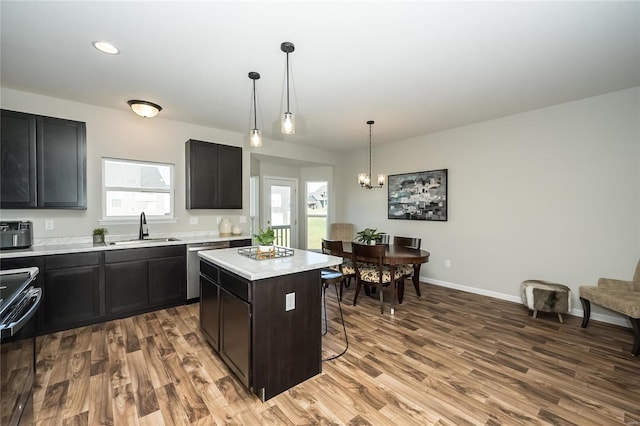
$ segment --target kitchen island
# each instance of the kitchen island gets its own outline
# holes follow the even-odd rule
[[[201,328],[210,344],[226,364],[248,388],[264,401],[322,372],[321,357],[321,287],[320,270],[325,267],[336,265],[342,262],[341,258],[308,251],[295,249],[292,256],[259,260],[241,255],[237,248],[198,252],[201,258],[200,273],[201,302],[200,307],[200,320]]]

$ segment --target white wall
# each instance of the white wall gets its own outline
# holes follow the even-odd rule
[[[374,173],[397,174],[447,168],[449,175],[449,214],[447,222],[422,222],[387,219],[387,189],[363,190],[356,184],[357,164],[363,167],[366,153],[362,151],[353,154],[339,174],[346,184],[344,221],[355,223],[358,229],[373,227],[390,234],[422,237],[422,247],[431,252],[430,262],[422,268],[422,276],[440,284],[456,286],[513,300],[519,300],[519,284],[526,279],[540,279],[564,283],[573,289],[575,307],[580,308],[578,297],[578,285],[594,285],[601,276],[630,279],[640,254],[640,105],[640,88],[622,91],[375,147],[373,153]],[[445,268],[445,259],[451,260],[451,268]]]
[[[313,159],[331,164],[336,154],[287,142],[264,140],[264,147],[258,150],[247,147],[248,135],[163,119],[162,114],[152,119],[142,119],[128,110],[115,110],[4,88],[0,88],[0,108],[87,122],[87,210],[23,210],[5,209],[0,211],[1,220],[33,220],[35,238],[68,237],[90,236],[93,228],[101,226],[98,222],[102,215],[101,192],[101,157],[111,157],[175,163],[175,207],[177,223],[149,223],[149,230],[151,234],[185,231],[217,230],[217,219],[228,216],[234,223],[239,223],[241,215],[248,219],[249,199],[250,153],[254,152],[301,160]],[[243,210],[185,210],[185,142],[189,139],[196,139],[234,146],[243,146]],[[137,223],[124,225],[106,225],[110,235],[137,234]],[[55,229],[45,230],[44,219],[54,219]],[[190,225],[189,219],[192,215],[198,217],[198,225]],[[248,230],[248,222],[242,226]]]

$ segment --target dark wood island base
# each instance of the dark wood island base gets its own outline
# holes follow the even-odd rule
[[[241,381],[263,401],[267,400],[292,387],[322,372],[321,351],[321,290],[320,269],[311,270],[255,280],[248,280],[201,258],[201,327],[210,344]]]

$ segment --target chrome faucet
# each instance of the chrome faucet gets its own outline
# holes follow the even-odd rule
[[[144,238],[149,236],[148,230],[147,227],[146,217],[144,212],[141,212],[140,219],[139,236],[139,240],[143,240]]]

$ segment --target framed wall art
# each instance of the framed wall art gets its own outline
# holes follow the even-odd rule
[[[388,219],[394,219],[438,221],[447,221],[448,208],[447,203],[448,169],[437,170],[393,175],[388,175]]]

